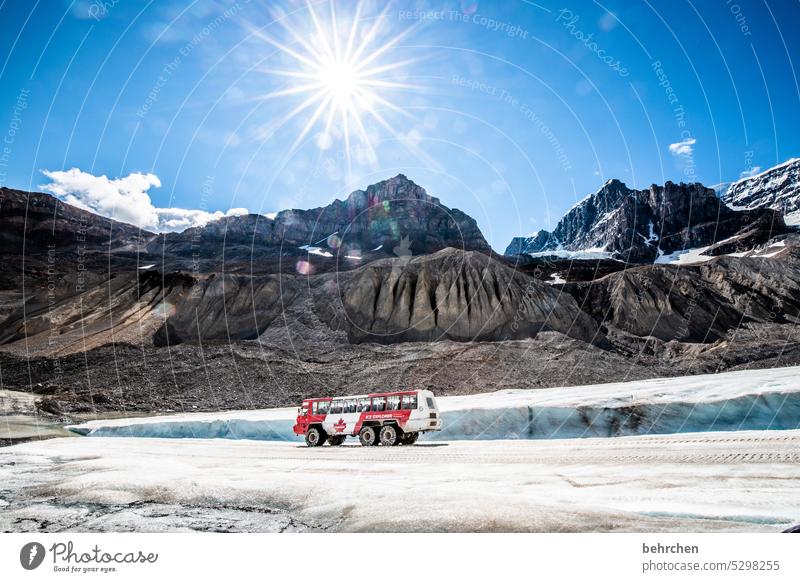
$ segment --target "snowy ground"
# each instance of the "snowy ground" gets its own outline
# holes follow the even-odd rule
[[[437,398],[445,430],[424,436],[425,440],[484,439],[539,439],[616,436],[730,430],[800,429],[800,368],[788,367],[622,383],[533,390],[511,390],[470,396]],[[185,414],[166,416],[95,420],[76,427],[80,433],[95,436],[119,436],[280,440],[297,441],[292,431],[296,408]]]
[[[37,397],[31,394],[22,392],[0,389],[0,414],[28,413],[29,414],[35,413],[35,404]]]
[[[391,448],[350,446],[309,449],[290,442],[174,439],[66,438],[35,442],[0,449],[0,531],[289,531],[322,529],[342,531],[778,531],[800,521],[800,431],[747,431],[735,432],[570,440],[462,441]]]

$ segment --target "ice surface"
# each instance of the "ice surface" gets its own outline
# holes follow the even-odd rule
[[[168,531],[177,529],[275,531],[290,523],[317,524],[341,531],[780,531],[800,521],[800,431],[747,431],[738,432],[541,441],[458,441],[395,447],[340,446],[309,449],[299,443],[192,439],[55,439],[0,449],[0,498],[8,504],[0,512],[0,531],[116,531],[123,530]]]
[[[702,254],[710,248],[710,246],[705,246],[696,248],[681,250],[668,254],[661,253],[654,262],[658,264],[677,264],[682,265],[695,264],[709,261],[716,257]]]
[[[483,439],[533,439],[599,437],[709,431],[757,430],[769,429],[780,430],[800,428],[800,367],[774,368],[633,382],[532,390],[511,390],[467,396],[437,398],[444,428],[440,432],[427,434],[423,438],[432,440]],[[271,409],[101,420],[91,421],[70,429],[91,436],[111,436],[277,440],[298,440],[292,431],[296,408]]]
[[[333,254],[319,247],[308,245],[303,245],[297,248],[307,251],[309,254],[313,254],[324,257],[329,257],[327,258],[333,257]]]
[[[597,247],[580,250],[572,251],[560,249],[540,251],[531,253],[523,253],[533,258],[540,257],[547,257],[554,256],[558,258],[573,260],[612,259],[613,253],[608,251],[601,247]]]
[[[786,224],[792,226],[800,226],[800,211],[797,211],[786,214],[784,217]]]

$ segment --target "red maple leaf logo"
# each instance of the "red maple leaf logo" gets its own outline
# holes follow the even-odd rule
[[[346,423],[344,422],[342,418],[340,418],[337,423],[334,424],[333,427],[336,431],[336,432],[340,433],[344,431],[346,427]]]

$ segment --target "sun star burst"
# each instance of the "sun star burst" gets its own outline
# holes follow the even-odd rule
[[[252,31],[256,36],[274,47],[292,63],[291,67],[283,69],[264,69],[263,73],[287,80],[282,87],[258,98],[265,99],[296,97],[301,101],[280,120],[280,126],[299,116],[306,118],[288,153],[292,154],[312,131],[319,127],[317,145],[322,149],[330,147],[334,134],[343,140],[346,159],[350,167],[350,149],[356,140],[367,149],[369,160],[375,161],[373,142],[365,124],[370,119],[395,137],[399,136],[386,119],[389,113],[409,115],[380,93],[395,90],[419,89],[415,85],[393,79],[400,68],[411,64],[412,60],[389,60],[390,52],[412,29],[408,29],[386,40],[388,6],[376,17],[362,19],[360,2],[351,18],[337,20],[336,8],[331,0],[324,15],[318,14],[311,2],[305,5],[309,18],[310,30],[301,33],[292,26],[288,17],[277,18],[286,32],[287,42],[282,42],[260,31]]]

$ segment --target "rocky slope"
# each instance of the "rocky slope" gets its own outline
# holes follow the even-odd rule
[[[433,341],[445,339],[460,341],[493,341],[534,337],[541,331],[556,331],[587,342],[598,340],[597,326],[578,308],[572,297],[480,253],[447,249],[434,254],[411,258],[407,262],[397,258],[378,261],[340,276],[334,287],[326,282],[325,287],[335,288],[339,301],[317,303],[326,308],[320,316],[335,329],[345,329],[351,342],[370,341],[384,343],[404,341]]]
[[[448,339],[459,341],[519,339],[534,337],[541,331],[555,331],[586,342],[600,342],[596,323],[579,309],[572,297],[481,253],[447,249],[437,253],[408,259],[384,259],[345,273],[324,273],[313,276],[220,274],[194,276],[184,273],[162,275],[156,271],[118,275],[89,290],[52,302],[44,292],[8,317],[0,330],[0,341],[8,350],[31,354],[68,354],[118,341],[160,346],[254,339],[314,312],[316,328],[323,328],[314,341],[323,342],[332,337],[335,343],[434,341]]]
[[[675,184],[667,181],[664,186],[652,185],[649,189],[639,190],[630,189],[619,180],[609,180],[604,186],[572,208],[559,222],[552,232],[542,231],[529,238],[515,237],[504,253],[509,256],[521,254],[570,252],[602,254],[627,262],[640,263],[652,262],[660,256],[684,249],[710,246],[737,235],[738,246],[750,248],[764,243],[772,237],[787,232],[780,212],[760,208],[744,212],[732,210],[719,200],[714,191],[699,184]]]
[[[800,250],[796,241],[791,247],[781,246],[776,254],[767,258],[747,257],[720,257],[701,264],[685,266],[671,265],[656,265],[639,267],[611,274],[593,282],[574,283],[565,286],[585,311],[589,313],[602,325],[642,338],[653,337],[663,341],[711,343],[721,340],[745,325],[777,323],[793,326],[800,322]]]
[[[0,241],[3,254],[20,257],[25,249],[27,253],[46,250],[53,245],[61,249],[76,249],[82,246],[91,252],[100,249],[105,252],[125,249],[135,251],[140,243],[154,236],[154,234],[134,226],[103,217],[62,202],[48,194],[20,191],[2,187],[0,192]]]
[[[731,207],[744,209],[771,208],[800,218],[800,184],[800,158],[795,158],[758,174],[735,182],[726,188],[721,194],[721,199]]]

